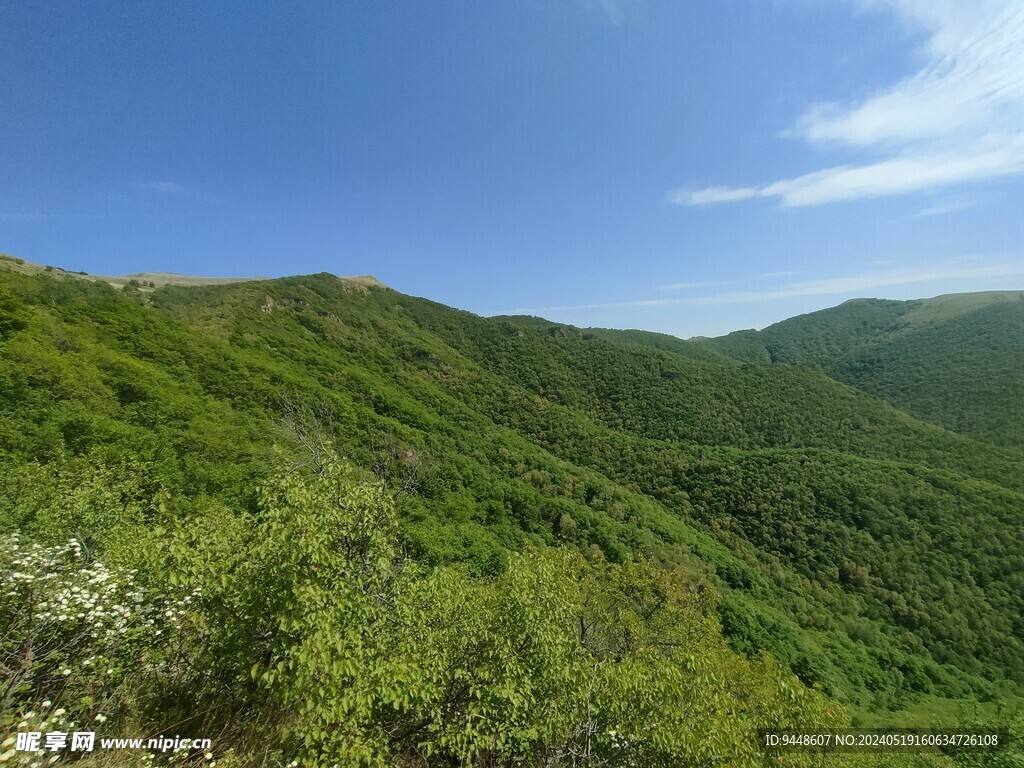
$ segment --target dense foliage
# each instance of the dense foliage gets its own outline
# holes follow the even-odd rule
[[[698,765],[697,720],[670,720],[691,710],[724,734],[716,746],[737,763],[754,758],[748,738],[767,718],[839,718],[809,686],[866,714],[925,703],[927,697],[1011,703],[1024,676],[1024,457],[1012,447],[996,448],[915,419],[805,366],[738,365],[719,351],[689,352],[669,338],[576,329],[527,318],[483,319],[381,288],[368,288],[326,275],[212,287],[115,288],[62,275],[22,275],[0,270],[0,526],[57,558],[73,540],[113,574],[131,573],[143,599],[125,618],[128,634],[164,594],[192,599],[171,645],[126,643],[87,652],[136,672],[130,683],[92,696],[82,718],[117,709],[123,727],[156,727],[169,713],[208,712],[195,726],[216,727],[243,750],[255,733],[281,727],[281,760],[429,760],[433,764],[569,764],[580,755],[587,696],[605,696],[586,748],[588,765],[628,743],[642,765]],[[330,461],[334,445],[362,470],[341,470]],[[653,730],[641,740],[634,716],[647,718]],[[53,691],[51,668],[34,692]],[[666,700],[665,726],[649,721]],[[784,685],[793,692],[795,710],[779,698]]]
[[[476,579],[462,565],[429,569],[402,558],[392,502],[380,484],[363,482],[327,455],[309,480],[295,472],[275,476],[262,489],[253,515],[214,510],[143,534],[120,556],[136,560],[142,569],[108,568],[75,539],[62,546],[23,545],[15,534],[0,549],[0,619],[8,629],[0,645],[0,663],[6,675],[3,714],[45,729],[112,722],[144,732],[164,731],[169,724],[195,738],[212,733],[244,750],[261,741],[273,747],[278,763],[296,760],[305,765],[508,765],[512,764],[669,766],[698,765],[728,757],[731,765],[762,765],[758,730],[842,724],[841,712],[769,658],[746,659],[730,649],[719,633],[711,591],[692,589],[684,574],[642,564],[589,563],[571,550],[531,550],[512,556],[503,575]],[[779,765],[806,765],[808,757],[779,757]]]

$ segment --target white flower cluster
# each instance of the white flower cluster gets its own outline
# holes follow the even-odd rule
[[[100,562],[84,563],[80,544],[74,538],[60,546],[45,548],[36,543],[24,547],[15,533],[8,539],[5,553],[9,558],[4,575],[5,597],[17,597],[19,593],[28,598],[36,625],[56,625],[62,629],[83,631],[99,646],[109,645],[126,632],[132,620],[146,611],[144,594],[131,586],[134,573],[116,575]]]
[[[45,548],[36,543],[26,546],[22,546],[19,533],[11,533],[7,538],[0,560],[0,566],[3,570],[2,593],[5,598],[15,598],[27,587],[39,587],[58,579],[58,564],[69,556],[81,558],[81,547],[76,539],[61,547]]]
[[[74,582],[66,581],[58,585],[46,600],[37,603],[35,617],[38,622],[53,622],[87,627],[91,637],[102,643],[113,643],[119,635],[127,631],[130,620],[144,610],[144,594],[139,590],[124,590],[125,584],[130,584],[134,574],[128,573],[121,584],[102,563],[93,563],[74,573]]]
[[[35,637],[46,640],[46,648],[36,648],[35,658],[50,660],[46,674],[68,677],[78,672],[93,682],[115,673],[115,656],[129,637],[161,636],[167,627],[175,627],[198,595],[198,589],[175,600],[170,596],[149,597],[135,582],[136,571],[114,571],[97,561],[88,562],[77,539],[72,539],[63,545],[44,547],[36,543],[25,544],[16,533],[0,539],[0,607],[22,617],[35,628]]]
[[[165,621],[173,624],[183,616],[187,607],[198,595],[197,589],[171,605],[158,606],[134,585],[135,571],[115,573],[99,562],[83,563],[80,543],[73,538],[63,545],[45,548],[38,544],[22,545],[17,533],[8,536],[0,563],[5,597],[17,597],[29,589],[43,598],[34,604],[34,618],[37,622],[87,628],[89,636],[100,644],[113,642],[133,624],[151,628]]]
[[[150,595],[140,585],[135,570],[115,570],[92,558],[76,539],[50,547],[25,541],[17,533],[0,536],[0,624],[12,631],[0,631],[0,658],[34,658],[30,675],[18,685],[27,695],[14,703],[33,710],[11,720],[12,712],[0,712],[0,725],[17,727],[18,732],[69,733],[78,727],[64,708],[53,703],[67,701],[86,729],[103,728],[108,719],[106,705],[123,669],[138,668],[140,661],[152,669],[170,663],[163,653],[149,653],[157,638],[176,627],[201,594],[198,589],[171,594]],[[59,753],[17,751],[15,742],[8,739],[0,743],[0,768],[49,768],[61,757]],[[212,768],[217,764],[211,752],[199,759],[185,752],[160,762],[180,761]],[[131,761],[138,766],[152,765],[152,754]]]

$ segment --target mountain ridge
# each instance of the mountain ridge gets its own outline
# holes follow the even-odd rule
[[[110,276],[71,271],[55,266],[41,264],[8,254],[0,253],[0,259],[6,262],[9,268],[28,274],[53,273],[71,278],[105,282],[116,287],[123,287],[134,283],[141,283],[137,286],[142,292],[167,285],[192,286],[215,285],[223,285],[241,282],[260,282],[278,279],[265,277],[217,277],[190,275],[172,272],[154,271],[135,272],[119,276]],[[373,275],[363,275],[341,276],[331,275],[337,279],[355,286],[390,288]]]

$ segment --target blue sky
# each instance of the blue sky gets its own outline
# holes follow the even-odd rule
[[[149,270],[211,275],[374,274],[397,289],[483,314],[525,312],[579,325],[646,328],[688,337],[759,326],[858,296],[912,298],[954,291],[1024,288],[1024,0],[687,0],[442,0],[438,2],[59,2],[2,0],[0,15],[0,252],[103,275]]]

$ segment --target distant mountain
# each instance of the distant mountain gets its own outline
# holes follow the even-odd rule
[[[1019,389],[986,389],[985,377],[1009,388],[1024,359],[1019,343],[1021,296],[949,297],[923,302],[856,301],[755,332],[693,342],[642,332],[581,329],[533,318],[483,318],[364,281],[317,275],[227,284],[124,287],[0,263],[0,527],[52,545],[76,537],[92,551],[144,569],[142,541],[174,551],[173,530],[238,531],[261,519],[268,498],[258,490],[282,466],[307,474],[308,454],[335,449],[396,493],[404,547],[425,569],[460,564],[466,578],[492,578],[508,566],[510,553],[541,546],[577,550],[591,562],[627,564],[642,557],[685,575],[694,594],[703,594],[734,654],[775,656],[805,683],[865,714],[926,704],[928,697],[1009,702],[1024,679],[1024,456],[1004,423],[1016,424]],[[971,432],[999,432],[1004,445],[994,445],[917,418],[897,407],[901,395],[941,416],[973,418]],[[238,552],[226,545],[208,556],[234,562]],[[216,560],[195,567],[217,574]]]
[[[906,301],[855,299],[833,308],[785,320],[760,331],[740,331],[721,338],[694,340],[695,346],[744,362],[816,365],[830,376],[875,397],[883,399],[917,417],[954,431],[1001,445],[1024,447],[1024,291],[948,294],[926,300]]]

